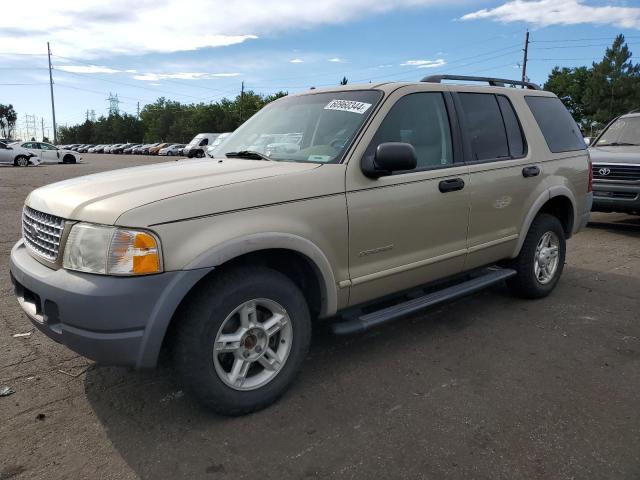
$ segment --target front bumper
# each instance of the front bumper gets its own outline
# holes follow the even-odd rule
[[[212,269],[202,269],[168,272],[155,275],[135,277],[114,277],[75,272],[62,269],[54,270],[43,265],[32,257],[21,239],[12,249],[10,263],[10,274],[20,306],[34,325],[49,337],[76,352],[101,364],[133,366],[139,368],[155,367],[166,330],[178,305],[191,288]]]
[[[640,213],[640,185],[630,185],[601,182],[594,181],[593,186],[594,199],[592,210],[600,212]]]

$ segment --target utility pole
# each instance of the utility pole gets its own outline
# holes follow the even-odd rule
[[[86,113],[86,121],[90,120],[89,119],[89,111],[87,108]]]
[[[244,87],[244,81],[242,81],[241,86],[240,105],[240,123],[244,122],[243,121],[243,107]]]
[[[136,112],[137,112],[136,116],[139,120],[140,114],[140,102],[138,100],[137,104],[137,107]]]
[[[53,86],[52,72],[51,59],[51,54],[49,42],[47,42],[48,56],[49,74],[50,80],[50,84],[51,104],[52,108],[53,128],[53,135],[54,139],[53,141],[54,145],[57,144],[57,133],[55,113],[54,97]]]
[[[522,82],[526,82],[527,81],[526,72],[528,55],[529,37],[529,31],[527,30],[526,32],[524,50],[524,54],[522,70]]]
[[[43,143],[44,141],[45,136],[44,129],[44,119],[45,118],[41,117],[41,122],[42,138]]]

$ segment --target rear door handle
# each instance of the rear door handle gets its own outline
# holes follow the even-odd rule
[[[440,192],[444,193],[461,190],[463,189],[465,185],[464,181],[460,178],[455,178],[451,179],[444,180],[439,182],[439,188]]]
[[[538,166],[529,166],[523,168],[522,173],[523,177],[527,178],[532,177],[538,176],[539,175],[541,170]]]

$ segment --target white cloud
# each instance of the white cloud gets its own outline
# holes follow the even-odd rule
[[[334,57],[327,60],[330,62],[335,63],[346,63],[344,59],[338,57]]]
[[[12,29],[4,28],[0,31],[0,42],[3,52],[41,52],[46,42],[50,40],[53,54],[72,57],[91,58],[116,54],[142,54],[152,52],[165,53],[239,44],[262,36],[326,25],[344,24],[349,21],[397,10],[450,4],[451,0],[349,0],[318,0],[301,5],[299,0],[139,0],[133,3],[129,0],[24,0],[3,2],[3,18],[11,19]],[[46,28],[33,28],[34,11],[40,19],[46,19]]]
[[[304,61],[302,59],[296,58],[297,59],[293,59],[289,61],[289,63],[293,63],[295,64],[300,63],[304,63]]]
[[[128,69],[124,71],[127,73],[137,73],[137,70],[133,69]]]
[[[75,73],[91,74],[94,73],[108,73],[106,74],[120,73],[121,71],[119,70],[101,66],[93,65],[65,65],[61,66],[57,66],[56,69],[68,72]]]
[[[195,80],[202,80],[220,77],[233,77],[238,76],[241,74],[236,72],[228,73],[217,73],[195,72],[158,73],[149,72],[132,76],[135,80],[155,82],[165,79]]]
[[[640,29],[640,7],[626,7],[609,5],[605,6],[596,6],[586,5],[583,0],[512,0],[496,8],[482,9],[465,15],[460,19],[465,20],[488,19],[505,23],[518,22],[524,22],[538,26],[588,24],[607,24],[619,27]]]
[[[408,60],[400,65],[403,66],[412,66],[418,68],[435,68],[440,67],[446,65],[446,60],[439,58],[435,60]]]

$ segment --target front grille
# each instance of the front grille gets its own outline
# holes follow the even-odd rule
[[[22,230],[24,242],[29,249],[38,256],[53,263],[57,260],[60,246],[60,243],[64,228],[64,219],[32,209],[26,206],[23,208],[22,223]]]
[[[601,164],[599,165],[593,165],[593,177],[598,180],[619,181],[640,181],[640,165],[635,165],[631,164],[627,165],[613,165]]]

